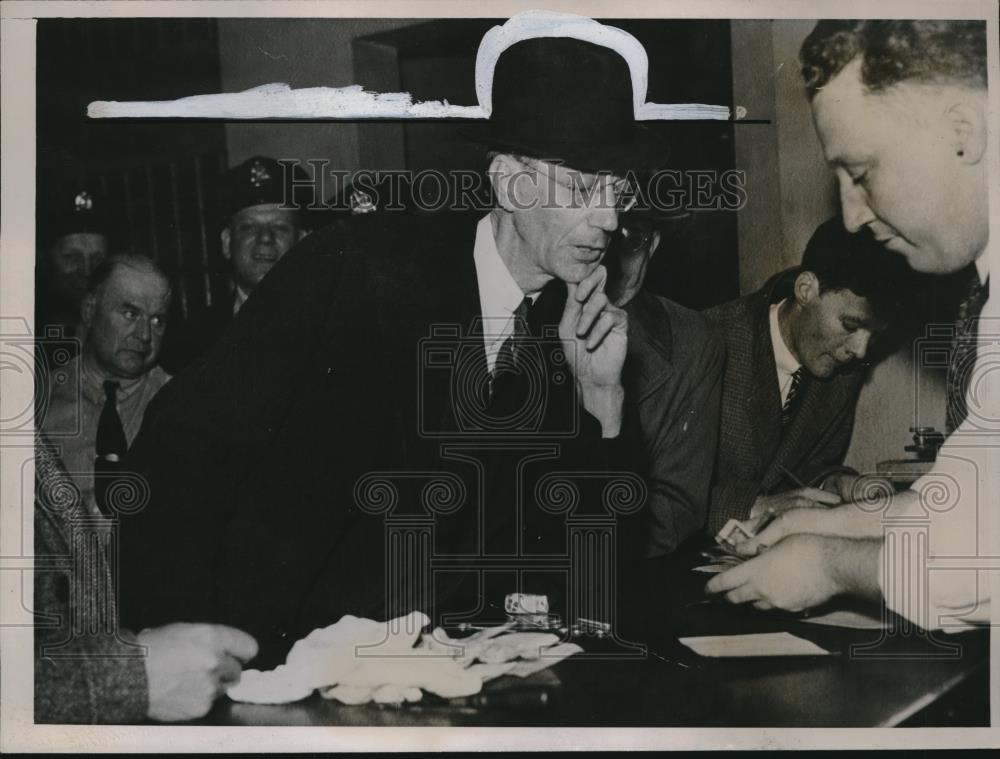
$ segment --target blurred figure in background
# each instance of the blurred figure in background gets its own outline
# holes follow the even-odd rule
[[[222,255],[227,260],[232,284],[231,295],[192,312],[181,327],[172,333],[164,350],[163,364],[168,371],[175,373],[202,355],[213,346],[253,291],[277,262],[306,234],[302,212],[292,206],[292,182],[302,184],[308,182],[298,167],[286,178],[285,168],[271,157],[254,156],[228,171],[224,179],[221,204],[223,227],[220,234]]]
[[[43,338],[48,330],[61,330],[63,337],[82,338],[81,306],[91,274],[109,255],[109,226],[104,199],[94,188],[80,187],[58,193],[40,202],[36,237],[40,248],[36,263],[36,334]]]

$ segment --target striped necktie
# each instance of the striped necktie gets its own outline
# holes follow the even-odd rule
[[[782,428],[787,427],[795,415],[799,403],[801,383],[804,377],[805,368],[801,366],[792,374],[792,379],[787,396],[782,408],[781,414]]]
[[[966,398],[970,378],[976,361],[979,317],[985,302],[988,297],[989,281],[984,284],[979,281],[978,271],[973,269],[965,296],[960,305],[955,323],[946,383],[947,406],[946,417],[946,430],[949,435],[964,421],[968,413]]]

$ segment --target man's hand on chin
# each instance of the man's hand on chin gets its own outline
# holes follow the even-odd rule
[[[627,348],[627,314],[612,304],[603,291],[608,273],[604,266],[599,266],[580,283],[567,283],[567,301],[559,327],[559,332],[577,387],[584,409],[601,423],[603,438],[616,437],[620,431],[624,398],[621,376]]]

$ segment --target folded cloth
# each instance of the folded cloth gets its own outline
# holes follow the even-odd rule
[[[333,625],[318,629],[293,645],[284,664],[271,671],[245,670],[240,680],[226,691],[234,701],[271,704],[288,703],[306,698],[319,688],[322,696],[347,704],[376,703],[398,703],[421,700],[423,690],[448,698],[479,694],[484,682],[506,673],[524,674],[542,669],[582,649],[574,644],[557,645],[559,637],[548,633],[507,633],[508,626],[486,629],[464,639],[452,639],[441,629],[420,635],[429,620],[423,613],[415,613],[382,623],[347,615]],[[531,662],[529,670],[518,670],[518,662]]]

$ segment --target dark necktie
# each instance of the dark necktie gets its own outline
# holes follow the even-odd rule
[[[108,503],[108,495],[113,476],[120,471],[128,446],[123,424],[117,409],[117,393],[119,389],[119,383],[106,380],[103,384],[105,395],[105,402],[98,421],[95,449],[94,490],[96,503],[103,514],[108,517],[112,517],[112,510]]]
[[[804,376],[805,368],[800,366],[792,375],[792,379],[787,396],[782,408],[781,414],[782,428],[787,427],[795,415],[800,398],[800,389]]]
[[[947,371],[946,393],[947,397],[946,426],[949,435],[963,422],[967,415],[966,393],[976,360],[979,316],[988,297],[989,281],[984,284],[980,282],[977,271],[973,270],[965,296],[960,305],[954,327],[951,355]]]
[[[508,387],[519,373],[519,363],[522,359],[522,352],[524,348],[524,342],[529,333],[528,326],[528,319],[532,301],[525,297],[513,312],[513,325],[512,332],[502,344],[495,361],[490,385],[491,401],[501,392],[506,392]]]

